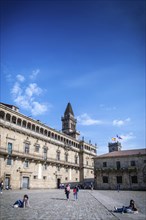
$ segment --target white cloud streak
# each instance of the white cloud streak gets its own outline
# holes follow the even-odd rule
[[[77,120],[79,124],[88,126],[93,125],[97,125],[102,124],[104,123],[100,120],[93,119],[86,113],[83,114],[77,117]]]
[[[121,135],[123,134],[119,135],[122,139],[122,142],[128,142],[130,140],[134,139],[135,137],[132,132],[129,133],[125,135]]]
[[[113,120],[112,124],[114,125],[112,126],[117,126],[118,127],[123,126],[132,120],[129,118],[128,118],[124,120]]]

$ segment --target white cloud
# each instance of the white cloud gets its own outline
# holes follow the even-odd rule
[[[113,120],[112,124],[114,125],[112,126],[118,126],[119,127],[125,125],[128,121],[129,123],[131,119],[129,118],[128,118],[124,120]]]
[[[13,87],[11,91],[11,93],[15,96],[20,96],[22,92],[22,90],[19,83],[17,82],[16,82]]]
[[[43,91],[36,83],[31,83],[27,85],[23,84],[23,86],[22,87],[22,83],[24,83],[24,79],[26,79],[21,75],[17,75],[16,78],[17,80],[12,88],[11,92],[13,96],[14,100],[14,101],[18,106],[31,112],[32,115],[35,116],[40,115],[44,113],[48,110],[48,106],[50,109],[51,105],[49,107],[47,104],[41,103],[36,100],[37,98]],[[21,85],[20,87],[20,83],[21,81]]]
[[[25,91],[25,92],[28,97],[32,97],[34,95],[40,95],[42,93],[42,89],[39,87],[38,87],[36,83],[31,83],[33,84],[29,84]]]
[[[96,125],[103,124],[103,122],[99,120],[97,120],[90,118],[91,117],[87,115],[89,114],[85,113],[77,117],[77,122],[78,120],[79,124],[84,125],[88,125],[86,126],[92,125]]]
[[[131,131],[130,133],[129,133],[125,135],[118,135],[122,138],[122,142],[128,142],[130,140],[135,138],[135,137]]]
[[[31,111],[32,115],[37,116],[35,115],[40,115],[47,111],[47,106],[45,104],[41,104],[38,102],[34,102],[36,101],[32,102],[32,107]]]
[[[37,70],[33,70],[31,76],[30,74],[30,79],[35,80],[37,76],[40,71],[39,69],[35,69]]]
[[[25,109],[30,110],[31,110],[31,102],[28,98],[27,96],[23,95],[20,95],[16,96],[16,98],[14,100],[17,105],[20,106]]]
[[[20,82],[24,82],[25,80],[24,76],[19,74],[16,76],[16,79]]]

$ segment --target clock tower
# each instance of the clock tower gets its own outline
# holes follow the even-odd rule
[[[77,120],[75,119],[71,104],[69,103],[68,102],[66,109],[64,113],[64,117],[61,118],[62,122],[62,132],[76,139],[78,139],[79,135],[80,135],[79,132],[76,131],[76,126]]]

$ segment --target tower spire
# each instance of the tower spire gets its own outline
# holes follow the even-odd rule
[[[68,102],[67,106],[64,113],[64,117],[61,118],[62,122],[62,132],[72,137],[76,138],[80,135],[79,134],[76,130],[76,126],[77,120],[75,119],[73,110],[70,102]]]

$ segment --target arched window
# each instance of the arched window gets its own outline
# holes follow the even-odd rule
[[[36,132],[39,133],[39,127],[37,125],[36,130]]]
[[[40,133],[43,134],[44,133],[44,129],[42,128],[40,128]]]
[[[52,136],[51,135],[50,131],[48,131],[48,137]]]
[[[27,127],[29,129],[31,129],[31,124],[32,123],[28,122]]]
[[[35,126],[36,125],[32,124],[32,131],[35,131]]]
[[[16,124],[16,117],[14,116],[12,116],[12,123]]]
[[[26,128],[26,121],[23,120],[22,127]]]
[[[0,119],[4,119],[5,113],[2,111],[0,111]]]
[[[44,134],[46,137],[48,133],[47,130],[44,130]]]
[[[17,125],[21,126],[22,122],[23,121],[19,118],[18,117],[17,124]]]
[[[11,115],[10,114],[6,114],[6,121],[10,121],[9,122],[11,121]]]

